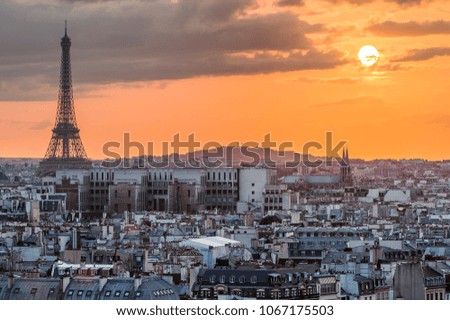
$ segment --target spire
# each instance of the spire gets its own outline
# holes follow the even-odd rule
[[[65,37],[67,37],[67,20],[65,20]]]
[[[87,168],[91,168],[91,163],[88,159],[80,137],[76,119],[73,96],[70,53],[71,42],[67,34],[67,21],[65,21],[65,34],[61,41],[61,57],[60,80],[58,102],[55,125],[52,131],[52,136],[44,158],[40,164],[36,175],[40,176],[50,174],[54,174],[57,169]]]

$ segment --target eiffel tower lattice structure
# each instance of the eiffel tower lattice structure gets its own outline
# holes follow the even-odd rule
[[[61,41],[61,49],[62,47],[58,104],[55,125],[52,131],[52,136],[44,158],[40,163],[36,174],[39,176],[55,176],[56,170],[65,169],[88,169],[92,167],[92,163],[87,157],[84,147],[81,140],[77,124],[74,105],[72,83],[70,53],[71,41],[67,34],[67,24],[66,22],[65,34]]]

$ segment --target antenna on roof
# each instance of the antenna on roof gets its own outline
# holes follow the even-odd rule
[[[65,20],[65,36],[67,36],[67,20]]]

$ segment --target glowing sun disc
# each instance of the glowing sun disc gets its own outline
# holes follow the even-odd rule
[[[373,65],[378,61],[379,57],[379,53],[377,49],[373,46],[367,45],[362,47],[359,51],[358,56],[359,59],[363,65],[369,67]]]

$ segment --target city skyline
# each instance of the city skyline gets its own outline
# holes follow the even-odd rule
[[[69,20],[69,28],[73,43],[72,63],[75,105],[81,135],[88,155],[95,159],[103,158],[102,146],[111,141],[122,141],[124,132],[145,145],[150,140],[157,147],[178,133],[184,138],[193,132],[203,144],[211,140],[227,146],[231,141],[261,141],[268,132],[275,141],[291,141],[297,147],[311,141],[324,142],[325,132],[332,132],[337,140],[348,140],[353,158],[422,158],[439,161],[450,157],[441,140],[450,134],[450,114],[447,110],[447,76],[450,47],[445,46],[450,21],[446,21],[445,1],[415,1],[375,0],[358,5],[348,1],[212,1],[121,1],[9,1],[0,5],[0,24],[6,32],[0,37],[5,49],[0,55],[1,88],[0,105],[3,114],[0,128],[2,157],[43,157],[54,120],[57,101],[59,58],[58,44],[65,19]],[[363,66],[358,59],[358,50],[365,45],[373,45],[381,54],[372,67]],[[24,15],[34,19],[17,20],[10,17]]]

